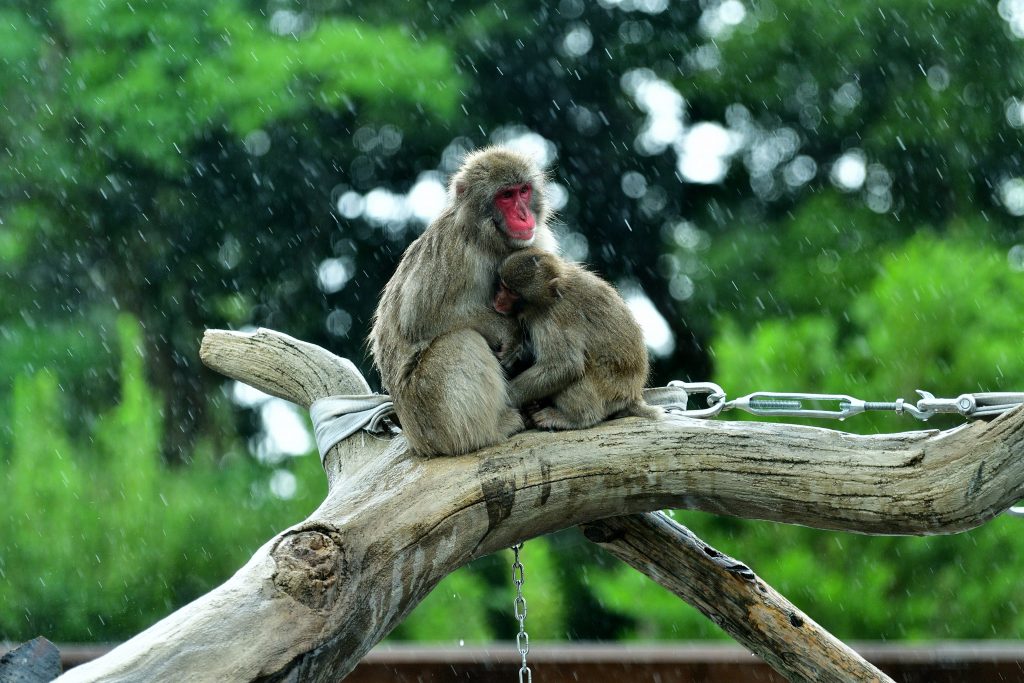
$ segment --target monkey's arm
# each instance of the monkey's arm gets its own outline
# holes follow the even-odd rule
[[[553,337],[552,330],[537,330],[532,331],[536,363],[513,379],[509,387],[509,402],[516,407],[521,407],[532,402],[558,393],[583,376],[585,365],[585,357],[582,343],[576,339],[560,335]]]
[[[516,319],[499,314],[491,309],[485,309],[473,317],[468,326],[481,334],[493,350],[509,350],[514,346],[520,345],[522,338],[521,327]]]

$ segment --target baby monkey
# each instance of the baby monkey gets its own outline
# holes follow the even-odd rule
[[[505,260],[499,270],[500,282],[493,306],[498,312],[519,317],[529,338],[535,363],[510,381],[509,400],[515,406],[521,408],[541,399],[550,399],[552,405],[533,412],[533,421],[541,429],[578,429],[590,427],[611,416],[634,416],[657,418],[662,412],[643,401],[642,392],[649,371],[646,347],[639,327],[624,301],[611,285],[579,265],[569,263],[550,253],[536,248],[517,250]]]

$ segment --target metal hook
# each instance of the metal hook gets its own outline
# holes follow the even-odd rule
[[[721,413],[726,406],[726,394],[720,386],[711,382],[695,382],[689,383],[676,380],[667,383],[669,387],[682,389],[689,396],[696,394],[703,394],[707,395],[708,408],[700,409],[683,409],[673,406],[665,408],[670,412],[696,418],[702,418],[715,417]]]

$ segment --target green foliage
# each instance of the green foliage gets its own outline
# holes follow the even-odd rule
[[[486,607],[490,593],[486,583],[468,567],[459,570],[442,580],[438,585],[395,630],[390,637],[396,640],[418,640],[464,644],[486,642],[494,639],[495,635],[486,620]]]
[[[504,552],[467,566],[446,577],[391,634],[392,639],[466,643],[513,639],[518,627],[513,615],[514,586],[511,579],[512,552]],[[527,542],[521,552],[521,562],[530,569],[524,571],[524,593],[528,606],[528,633],[536,640],[554,640],[563,637],[567,616],[565,591],[558,575],[558,560],[548,539],[538,538]]]
[[[70,48],[67,57],[70,68],[61,89],[88,93],[74,101],[73,113],[88,129],[104,131],[115,152],[142,159],[164,172],[181,172],[189,161],[192,144],[224,126],[240,138],[255,129],[307,112],[366,102],[377,115],[399,103],[416,104],[441,114],[450,114],[455,104],[451,95],[458,87],[446,49],[437,43],[416,44],[398,27],[368,31],[355,21],[326,20],[298,41],[295,35],[273,35],[264,21],[255,21],[236,0],[227,0],[213,5],[195,0],[175,3],[172,8],[152,3],[133,3],[126,0],[58,0],[53,8]],[[379,97],[382,90],[390,93],[386,103]]]
[[[933,387],[939,392],[1012,390],[1024,384],[1024,348],[1022,338],[1020,301],[1024,301],[1024,272],[1010,268],[1005,249],[978,239],[979,226],[964,223],[953,238],[943,239],[925,230],[917,234],[900,249],[883,260],[880,274],[869,293],[853,302],[852,318],[864,336],[853,339],[848,355],[863,371],[872,389],[878,390],[883,382],[894,391]]]
[[[920,232],[895,251],[879,258],[877,276],[863,283],[861,292],[852,296],[845,321],[812,312],[788,319],[768,319],[747,334],[733,318],[723,316],[713,351],[716,361],[716,378],[734,396],[760,390],[846,393],[870,400],[892,400],[897,397],[914,398],[916,388],[948,397],[971,391],[1009,391],[1024,385],[1024,347],[1021,343],[1019,301],[1024,300],[1024,273],[1011,268],[1004,249],[976,237],[974,226],[966,225],[945,239],[929,231]],[[905,417],[873,415],[853,417],[843,428],[866,431],[906,428]]]
[[[218,461],[202,445],[190,468],[171,468],[160,458],[160,401],[143,379],[139,325],[124,317],[117,323],[121,359],[120,396],[116,406],[99,417],[86,437],[71,438],[65,424],[66,398],[51,372],[43,370],[17,377],[11,397],[12,447],[1,455],[5,501],[0,518],[0,640],[21,641],[42,633],[62,641],[115,640],[131,636],[177,606],[212,588],[233,573],[270,534],[304,516],[322,498],[325,486],[317,458],[305,458],[284,465],[298,478],[297,495],[288,501],[270,495],[267,482],[274,472],[235,452]]]

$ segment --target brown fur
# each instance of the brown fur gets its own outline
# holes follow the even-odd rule
[[[515,322],[496,313],[491,307],[498,265],[513,251],[533,244],[552,251],[556,245],[546,223],[548,214],[544,194],[545,177],[536,165],[523,156],[506,149],[488,148],[469,155],[450,183],[450,205],[404,253],[399,266],[385,288],[375,314],[370,339],[371,350],[386,390],[392,395],[401,425],[414,451],[420,455],[459,454],[497,443],[523,428],[522,417],[507,401],[507,380],[493,351],[509,348],[519,331]],[[494,198],[501,188],[527,182],[534,186],[530,207],[537,223],[532,242],[511,239],[501,212],[495,208]]]
[[[501,282],[519,296],[520,316],[531,340],[536,363],[510,382],[509,396],[513,405],[524,406],[542,399],[551,399],[552,406],[533,412],[533,419],[538,427],[553,429],[576,429],[590,427],[611,416],[627,415],[655,418],[662,413],[643,401],[642,393],[649,371],[647,353],[641,330],[621,297],[611,285],[578,265],[566,262],[552,254],[536,249],[523,249],[509,256],[500,269]]]

